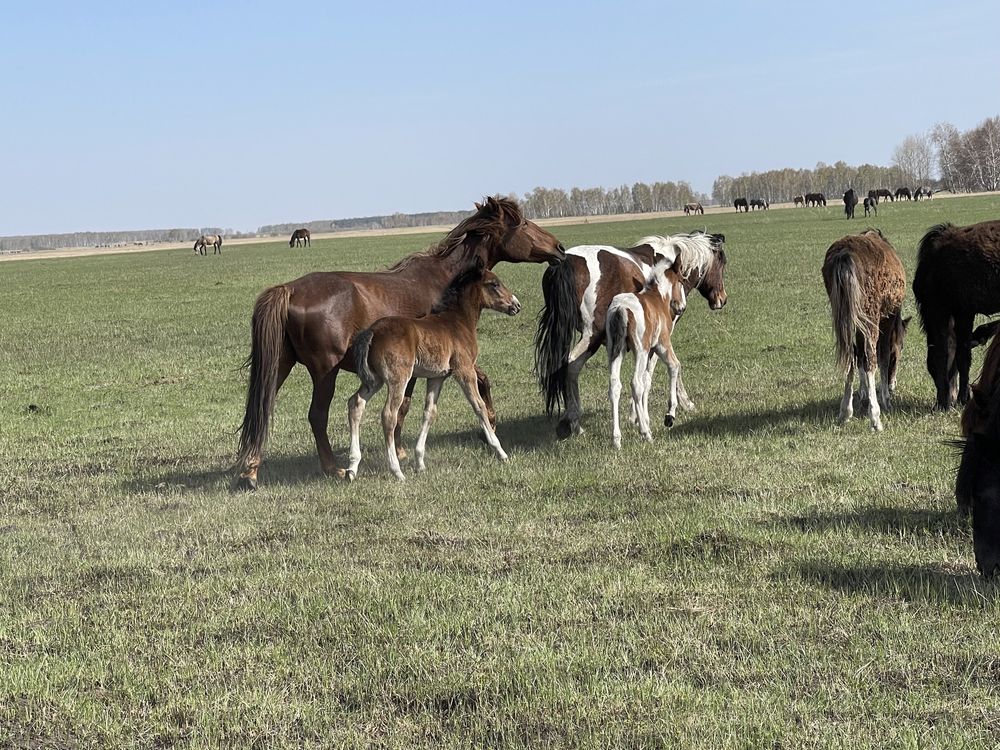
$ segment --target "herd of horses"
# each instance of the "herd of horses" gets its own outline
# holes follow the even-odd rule
[[[643,238],[630,248],[588,244],[566,249],[554,235],[525,218],[515,200],[491,196],[433,247],[407,256],[386,270],[374,272],[317,272],[267,289],[257,298],[252,315],[248,389],[239,442],[236,488],[255,490],[279,388],[297,363],[306,366],[314,385],[308,416],[324,474],[355,480],[361,459],[360,425],[367,402],[385,385],[388,393],[381,415],[387,461],[395,477],[405,479],[399,461],[407,455],[401,434],[417,379],[427,379],[424,413],[415,447],[416,470],[425,470],[426,442],[444,379],[454,375],[474,412],[486,440],[501,461],[508,458],[495,433],[496,421],[489,378],[477,364],[477,321],[485,308],[516,316],[521,303],[491,270],[500,262],[548,263],[542,279],[543,304],[534,340],[534,366],[547,413],[563,412],[555,431],[560,439],[582,432],[579,376],[588,359],[607,346],[613,446],[620,447],[621,366],[628,351],[635,357],[629,413],[642,438],[651,440],[649,398],[655,364],[662,359],[670,375],[665,425],[674,425],[678,407],[693,410],[671,338],[695,289],[715,312],[727,305],[725,236],[704,231]],[[985,577],[1000,573],[1000,336],[992,339],[979,383],[970,384],[971,349],[993,337],[1000,321],[973,328],[975,315],[1000,313],[1000,220],[961,228],[946,223],[930,229],[920,242],[913,286],[920,322],[927,335],[927,369],[935,383],[938,409],[964,406],[962,456],[955,492],[960,511],[972,512],[977,565]],[[836,240],[827,251],[821,274],[831,305],[838,368],[845,378],[838,420],[849,420],[856,398],[875,431],[882,431],[882,414],[890,407],[909,319],[901,318],[906,279],[898,254],[878,229]],[[327,432],[329,410],[340,370],[356,372],[362,382],[347,404],[350,445],[347,467],[337,466]]]

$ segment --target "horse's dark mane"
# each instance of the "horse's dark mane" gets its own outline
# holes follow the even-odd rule
[[[479,243],[467,241],[468,235],[474,234],[487,244],[495,244],[501,239],[508,225],[517,225],[523,222],[523,213],[515,201],[506,197],[496,196],[487,198],[481,206],[477,203],[477,210],[454,228],[437,244],[427,249],[406,256],[389,268],[388,271],[398,271],[406,269],[413,261],[426,258],[442,258],[449,257],[456,252],[460,252],[465,259],[471,259],[475,254]]]
[[[438,301],[432,308],[431,313],[434,314],[457,308],[467,287],[482,280],[484,273],[484,268],[477,263],[461,272],[453,279],[442,293]]]
[[[949,222],[945,222],[931,227],[921,240],[918,246],[918,262],[929,253],[938,239],[946,232],[954,228],[955,225]]]

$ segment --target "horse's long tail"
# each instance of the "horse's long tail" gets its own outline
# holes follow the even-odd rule
[[[849,371],[854,358],[856,336],[859,331],[864,335],[873,339],[874,322],[863,313],[863,297],[853,257],[846,252],[832,260],[829,291],[835,340],[835,357],[837,367],[845,374]]]
[[[546,410],[549,415],[566,404],[568,392],[568,359],[576,337],[576,333],[582,326],[573,265],[567,260],[546,269],[542,282],[544,305],[539,315],[537,328],[534,340],[535,350],[535,371],[541,392],[545,394]]]
[[[249,381],[244,418],[241,427],[238,456],[240,466],[245,468],[257,462],[267,441],[278,386],[279,362],[285,346],[285,333],[291,291],[288,286],[280,285],[266,289],[258,298],[254,307],[251,325],[251,352],[244,364],[249,370]]]
[[[934,327],[930,322],[937,310],[933,309],[938,306],[938,301],[932,291],[936,263],[932,257],[935,253],[939,241],[946,232],[954,227],[949,223],[943,223],[931,227],[920,241],[917,252],[917,264],[912,286],[919,318],[923,329],[926,333],[930,333],[928,326]]]
[[[373,337],[373,330],[369,328],[358,334],[353,340],[351,345],[354,350],[355,366],[358,375],[364,387],[369,390],[376,388],[379,384],[379,379],[371,369],[368,360],[369,351]]]

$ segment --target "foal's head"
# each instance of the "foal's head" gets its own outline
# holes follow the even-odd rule
[[[477,312],[487,308],[513,316],[521,310],[521,303],[493,272],[484,268],[481,262],[477,262],[474,266],[459,274],[449,285],[443,294],[438,304],[434,307],[433,312],[467,308]]]
[[[686,308],[686,294],[683,277],[678,270],[678,260],[672,264],[663,256],[657,255],[648,283],[647,287],[656,287],[662,299],[669,301],[672,319],[676,321]]]

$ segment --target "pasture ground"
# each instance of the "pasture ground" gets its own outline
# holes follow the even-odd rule
[[[243,496],[227,489],[246,382],[237,367],[247,351],[249,310],[260,289],[316,269],[377,269],[434,239],[410,236],[324,240],[296,250],[279,240],[201,258],[186,250],[61,260],[31,260],[4,265],[0,315],[0,746],[27,747],[943,747],[994,748],[1000,741],[1000,649],[997,589],[975,575],[969,525],[956,517],[952,490],[958,415],[932,413],[923,335],[914,323],[900,373],[896,407],[877,436],[862,417],[843,428],[834,424],[841,383],[832,366],[832,335],[819,269],[830,241],[870,224],[830,208],[559,227],[562,242],[628,243],[643,235],[707,227],[728,235],[728,307],[715,315],[694,298],[679,328],[676,346],[697,411],[647,445],[627,430],[621,453],[611,452],[605,357],[598,354],[585,374],[586,435],[557,443],[530,373],[542,267],[501,265],[497,270],[526,306],[517,318],[483,315],[480,363],[491,374],[509,466],[498,464],[474,435],[474,418],[455,386],[448,383],[429,443],[428,472],[397,485],[385,468],[375,400],[365,422],[363,474],[350,486],[319,475],[307,421],[308,378],[298,369],[282,392],[260,492]],[[882,206],[877,220],[913,274],[916,242],[930,225],[945,220],[963,224],[999,216],[1000,196]],[[357,380],[345,374],[330,417],[334,445],[346,446],[345,403]],[[652,409],[663,416],[665,371],[659,369]],[[411,441],[419,418],[419,398],[406,428]]]

